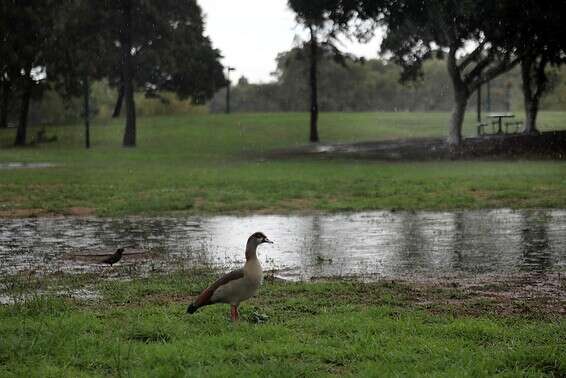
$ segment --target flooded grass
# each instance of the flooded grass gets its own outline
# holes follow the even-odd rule
[[[117,263],[118,271],[133,271],[147,274],[198,266],[224,267],[241,265],[244,259],[243,248],[248,235],[260,229],[277,243],[260,249],[259,254],[264,268],[287,280],[303,280],[352,277],[373,280],[388,277],[453,274],[474,275],[480,273],[557,272],[566,270],[566,212],[561,210],[517,210],[502,209],[452,212],[372,212],[283,216],[279,215],[175,217],[80,218],[72,217],[0,220],[0,273],[31,272],[98,273],[106,271],[110,267],[100,262],[120,247],[126,247],[122,259]]]
[[[233,376],[235,371],[244,376],[335,375],[383,376],[416,375],[443,376],[562,376],[566,374],[566,320],[558,305],[553,303],[555,292],[533,297],[488,297],[486,293],[522,292],[534,283],[561,289],[562,309],[564,305],[565,277],[557,274],[479,278],[473,282],[458,279],[427,281],[382,280],[378,282],[336,281],[303,283],[266,280],[257,297],[242,305],[242,320],[237,324],[230,324],[227,305],[205,307],[192,316],[185,314],[186,304],[215,276],[216,272],[200,269],[115,279],[109,274],[54,275],[41,277],[41,287],[59,292],[33,296],[11,305],[0,305],[0,359],[3,375],[33,376],[38,372],[54,376],[123,376]],[[84,287],[97,293],[95,297],[83,298],[60,293],[63,286],[69,293]],[[32,282],[29,287],[37,287],[39,282]],[[259,325],[257,313],[263,316]]]
[[[25,163],[21,162],[3,162],[1,163],[0,164],[0,170],[21,169],[32,169],[51,168],[57,166],[53,164],[46,162]]]

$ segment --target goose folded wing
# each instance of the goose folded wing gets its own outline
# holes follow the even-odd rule
[[[228,273],[221,277],[202,292],[193,303],[199,307],[211,304],[211,299],[215,291],[222,286],[227,284],[233,281],[244,277],[244,269],[239,269]]]

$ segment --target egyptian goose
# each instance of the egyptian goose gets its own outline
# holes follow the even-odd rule
[[[124,248],[118,248],[114,254],[108,257],[101,261],[99,262],[104,264],[108,264],[111,266],[115,263],[117,263],[122,257],[123,251],[124,253]]]
[[[249,237],[246,246],[245,254],[246,262],[243,268],[228,273],[217,280],[202,292],[187,309],[187,313],[193,314],[201,307],[218,303],[225,303],[231,305],[231,317],[232,321],[238,320],[239,316],[238,307],[241,302],[255,295],[262,282],[263,274],[261,266],[256,254],[256,250],[259,245],[265,243],[273,243],[262,232],[256,232]]]

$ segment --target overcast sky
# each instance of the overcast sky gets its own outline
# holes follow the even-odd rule
[[[224,57],[223,64],[237,68],[231,78],[236,79],[243,75],[253,82],[266,82],[272,80],[271,73],[276,69],[275,59],[278,53],[292,48],[297,35],[304,35],[303,29],[297,26],[293,12],[288,9],[286,0],[197,0],[205,13],[206,33],[211,39],[215,48],[220,49]],[[361,44],[345,41],[342,50],[359,56],[376,57],[380,41],[376,38],[367,44]]]

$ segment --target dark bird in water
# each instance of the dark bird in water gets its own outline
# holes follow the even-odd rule
[[[262,232],[256,232],[250,236],[247,242],[245,252],[246,262],[243,268],[231,272],[223,276],[213,283],[201,293],[187,309],[187,313],[193,314],[201,307],[218,303],[225,303],[231,305],[231,319],[234,321],[238,320],[239,315],[238,308],[241,302],[255,295],[262,282],[263,274],[261,266],[257,257],[256,250],[259,245],[265,243],[273,243]]]
[[[107,264],[108,264],[111,266],[121,260],[123,252],[124,252],[124,248],[118,248],[114,254],[101,261],[100,263]]]

